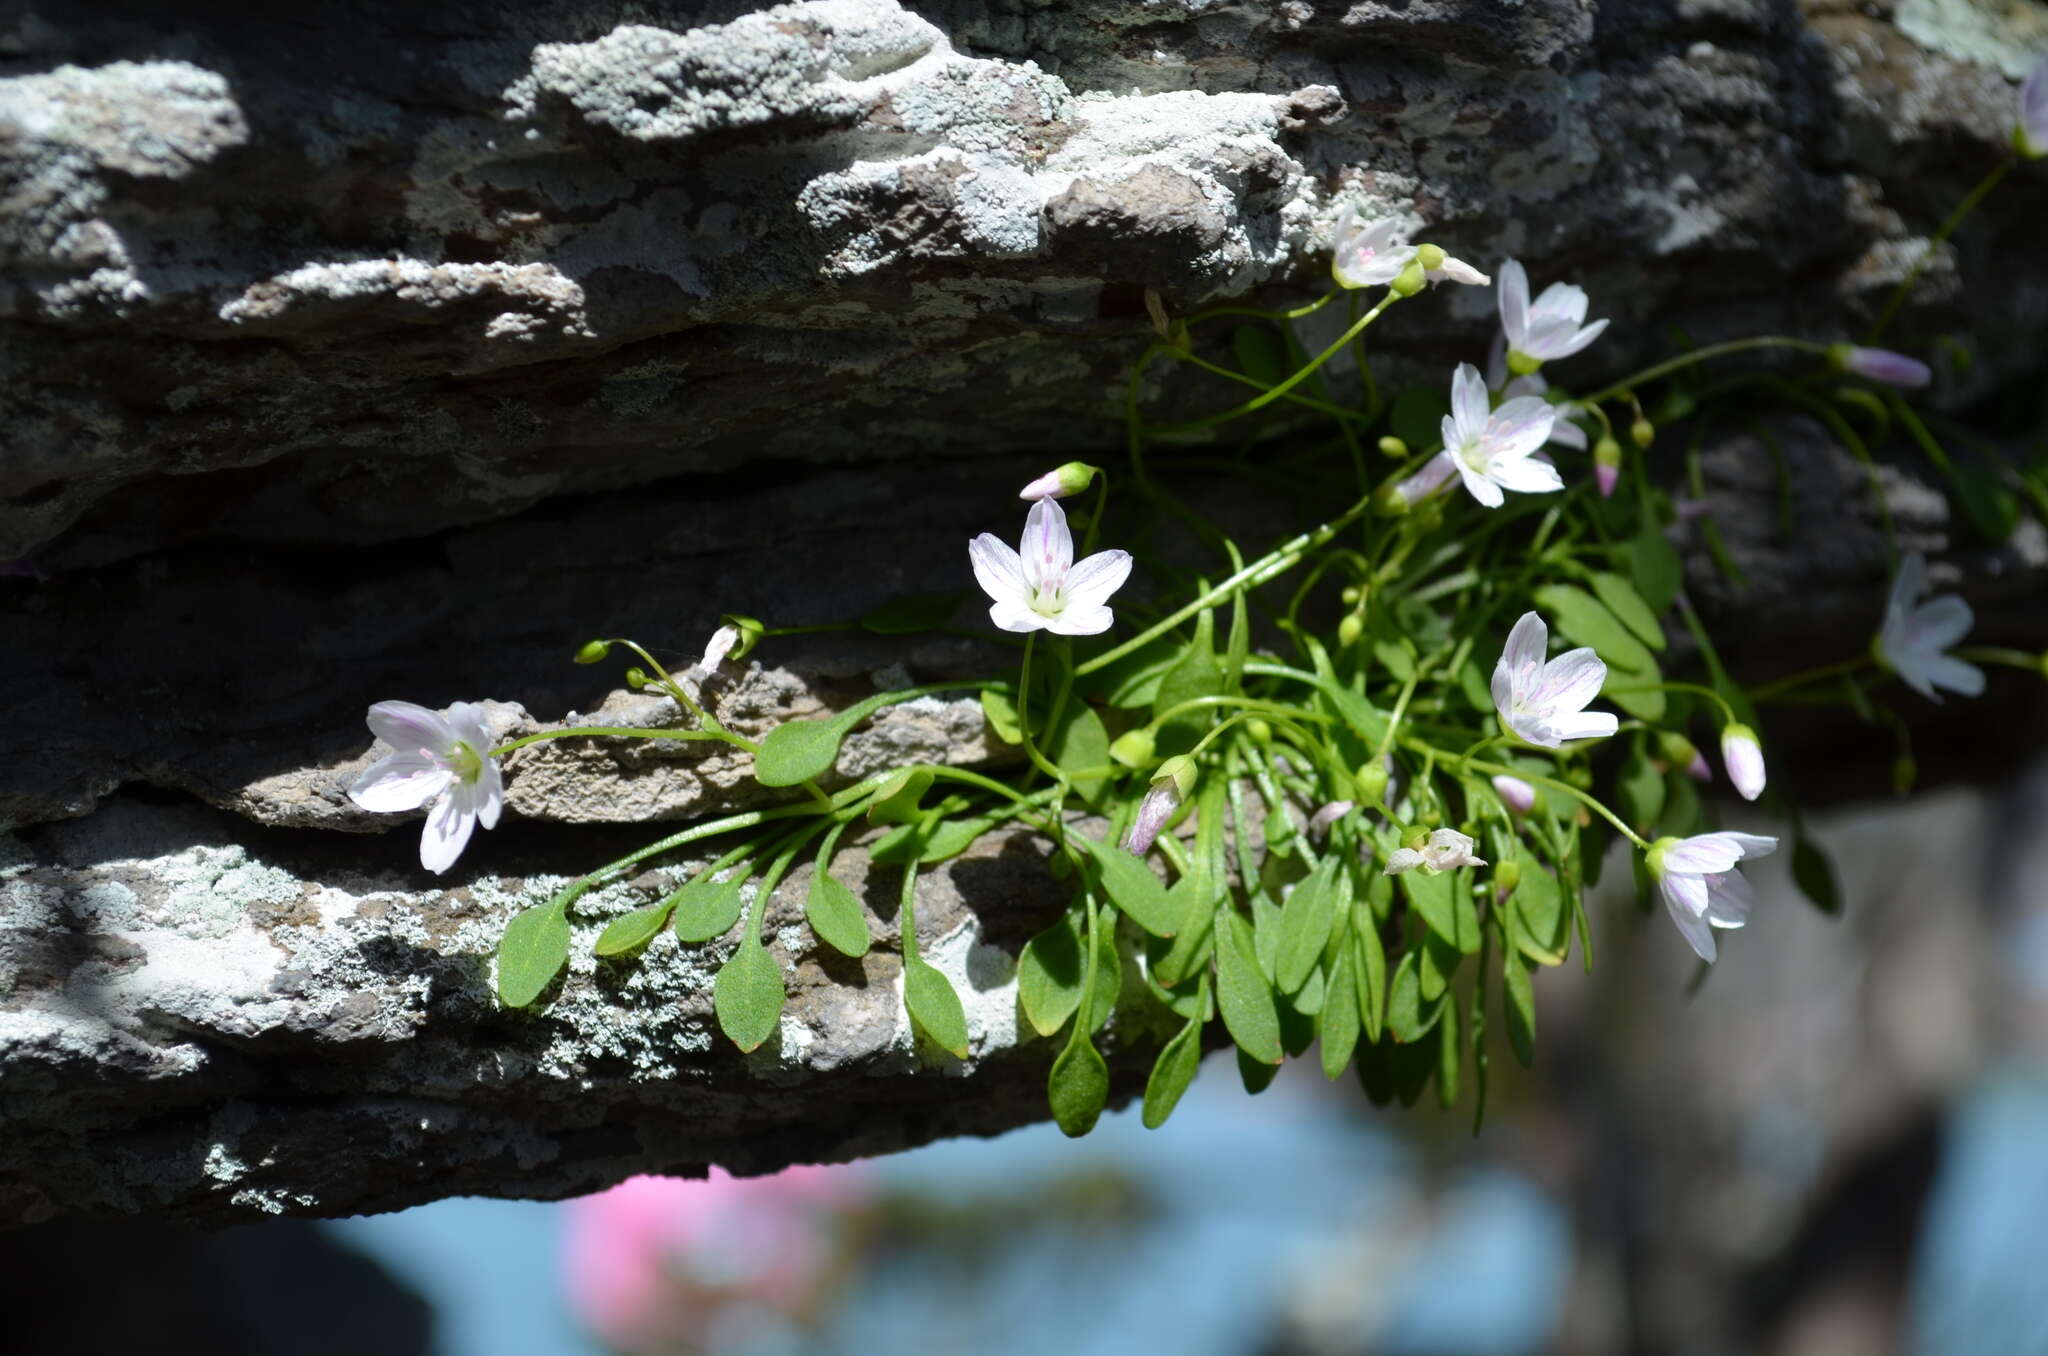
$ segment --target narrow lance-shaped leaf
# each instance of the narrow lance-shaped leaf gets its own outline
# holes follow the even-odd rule
[[[1199,1016],[1189,1020],[1162,1050],[1148,1078],[1143,1102],[1142,1121],[1147,1129],[1157,1129],[1166,1122],[1196,1075],[1201,1060],[1201,1034],[1204,1024]]]
[[[1279,1018],[1272,988],[1260,968],[1249,923],[1233,909],[1221,909],[1215,926],[1217,969],[1218,1005],[1228,1031],[1249,1059],[1277,1066],[1282,1058]]]

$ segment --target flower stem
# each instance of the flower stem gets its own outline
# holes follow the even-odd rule
[[[1871,662],[1870,656],[1865,654],[1831,664],[1800,671],[1751,690],[1749,695],[1752,702],[1764,702],[1802,686],[1855,672]]]
[[[1703,361],[1740,352],[1771,348],[1785,348],[1825,355],[1829,351],[1825,345],[1786,336],[1758,336],[1699,348],[1653,365],[1593,395],[1573,402],[1583,407],[1591,407],[1629,392],[1635,387]]]
[[[1390,289],[1385,296],[1336,340],[1308,363],[1280,382],[1240,405],[1196,420],[1160,426],[1154,431],[1162,433],[1182,433],[1198,431],[1250,414],[1283,397],[1347,346],[1400,297]]]
[[[1875,344],[1883,335],[1902,307],[1925,268],[1943,244],[2017,163],[2016,157],[2008,155],[1969,191],[1930,240],[1906,276],[1895,289],[1866,337],[1865,344]]]
[[[1017,700],[1018,722],[1021,740],[1027,756],[1036,768],[1059,784],[1065,782],[1062,774],[1038,749],[1030,728],[1028,710],[1032,656],[1034,652],[1036,631],[1027,634],[1018,687]]]
[[[1650,844],[1631,829],[1599,800],[1591,795],[1565,782],[1529,771],[1485,762],[1471,762],[1468,767],[1484,773],[1510,776],[1556,790],[1574,797],[1605,819],[1639,849],[1647,851]],[[1403,744],[1417,751],[1437,752],[1433,747],[1415,741],[1403,739]]]

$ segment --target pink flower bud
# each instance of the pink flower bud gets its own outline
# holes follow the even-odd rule
[[[1830,350],[1830,357],[1840,370],[1875,381],[1905,389],[1924,388],[1931,380],[1931,370],[1926,364],[1891,350],[1861,347],[1844,343],[1834,345]]]
[[[1169,777],[1154,783],[1141,802],[1133,822],[1122,844],[1125,851],[1141,856],[1150,850],[1158,835],[1180,802],[1180,793],[1175,781]]]
[[[1754,801],[1766,786],[1766,770],[1758,738],[1752,728],[1739,723],[1730,723],[1722,733],[1721,752],[1731,783],[1744,799]]]
[[[1019,498],[1027,501],[1066,498],[1086,490],[1097,472],[1097,468],[1074,460],[1033,480],[1020,491]]]
[[[1506,775],[1497,775],[1491,778],[1494,789],[1511,812],[1517,815],[1526,815],[1535,806],[1537,795],[1535,787],[1522,779]]]

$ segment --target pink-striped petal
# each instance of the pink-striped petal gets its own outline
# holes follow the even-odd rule
[[[457,737],[448,721],[437,712],[414,703],[394,700],[378,702],[368,709],[365,722],[375,735],[396,750],[410,752],[426,749],[438,754],[445,754],[452,749]]]
[[[349,789],[348,795],[361,808],[377,813],[398,813],[417,809],[446,789],[453,779],[452,774],[430,756],[415,750],[390,755],[372,764]]]

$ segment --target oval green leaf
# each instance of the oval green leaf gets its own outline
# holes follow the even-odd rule
[[[1048,1081],[1048,1098],[1055,1121],[1063,1133],[1070,1137],[1084,1136],[1096,1125],[1110,1091],[1107,1065],[1086,1034],[1077,1027],[1065,1048],[1053,1064]]]
[[[1181,922],[1166,889],[1146,863],[1112,843],[1077,837],[1073,838],[1087,849],[1096,866],[1103,891],[1115,905],[1147,932],[1160,937],[1171,937]]]
[[[1279,1017],[1272,987],[1259,966],[1250,924],[1232,908],[1216,924],[1216,948],[1219,1009],[1229,1033],[1246,1057],[1256,1062],[1277,1066],[1282,1058]]]
[[[498,994],[505,1006],[516,1008],[528,1006],[548,987],[567,962],[571,932],[566,917],[566,905],[558,898],[522,911],[509,921],[498,948]]]
[[[616,918],[607,925],[593,945],[595,955],[607,957],[630,952],[642,946],[662,930],[674,905],[673,896]]]
[[[864,956],[870,948],[872,939],[864,911],[850,889],[831,875],[821,864],[814,869],[806,904],[806,917],[815,935],[842,954],[851,957]]]
[[[944,1050],[963,1060],[968,1054],[969,1037],[963,1008],[957,994],[944,974],[921,960],[906,958],[904,973],[906,1007],[915,1025]]]
[[[722,1030],[742,1052],[753,1052],[776,1031],[786,997],[780,968],[767,948],[750,938],[744,940],[718,973],[714,983],[714,1008]]]
[[[846,728],[839,718],[828,720],[802,720],[786,722],[770,732],[761,745],[755,759],[755,776],[762,785],[770,787],[794,786],[829,772],[834,766]]]
[[[736,871],[722,882],[700,877],[681,887],[671,898],[674,905],[674,928],[679,940],[691,944],[705,942],[724,935],[739,919],[742,909],[741,889],[744,878],[743,872]]]
[[[1667,641],[1656,614],[1632,584],[1620,575],[1609,572],[1597,572],[1590,577],[1593,590],[1601,603],[1638,639],[1653,650],[1667,649]]]
[[[1049,1037],[1058,1031],[1078,1008],[1082,992],[1086,957],[1080,917],[1071,911],[1027,942],[1020,956],[1018,967],[1019,1001],[1028,1022],[1039,1035]]]

